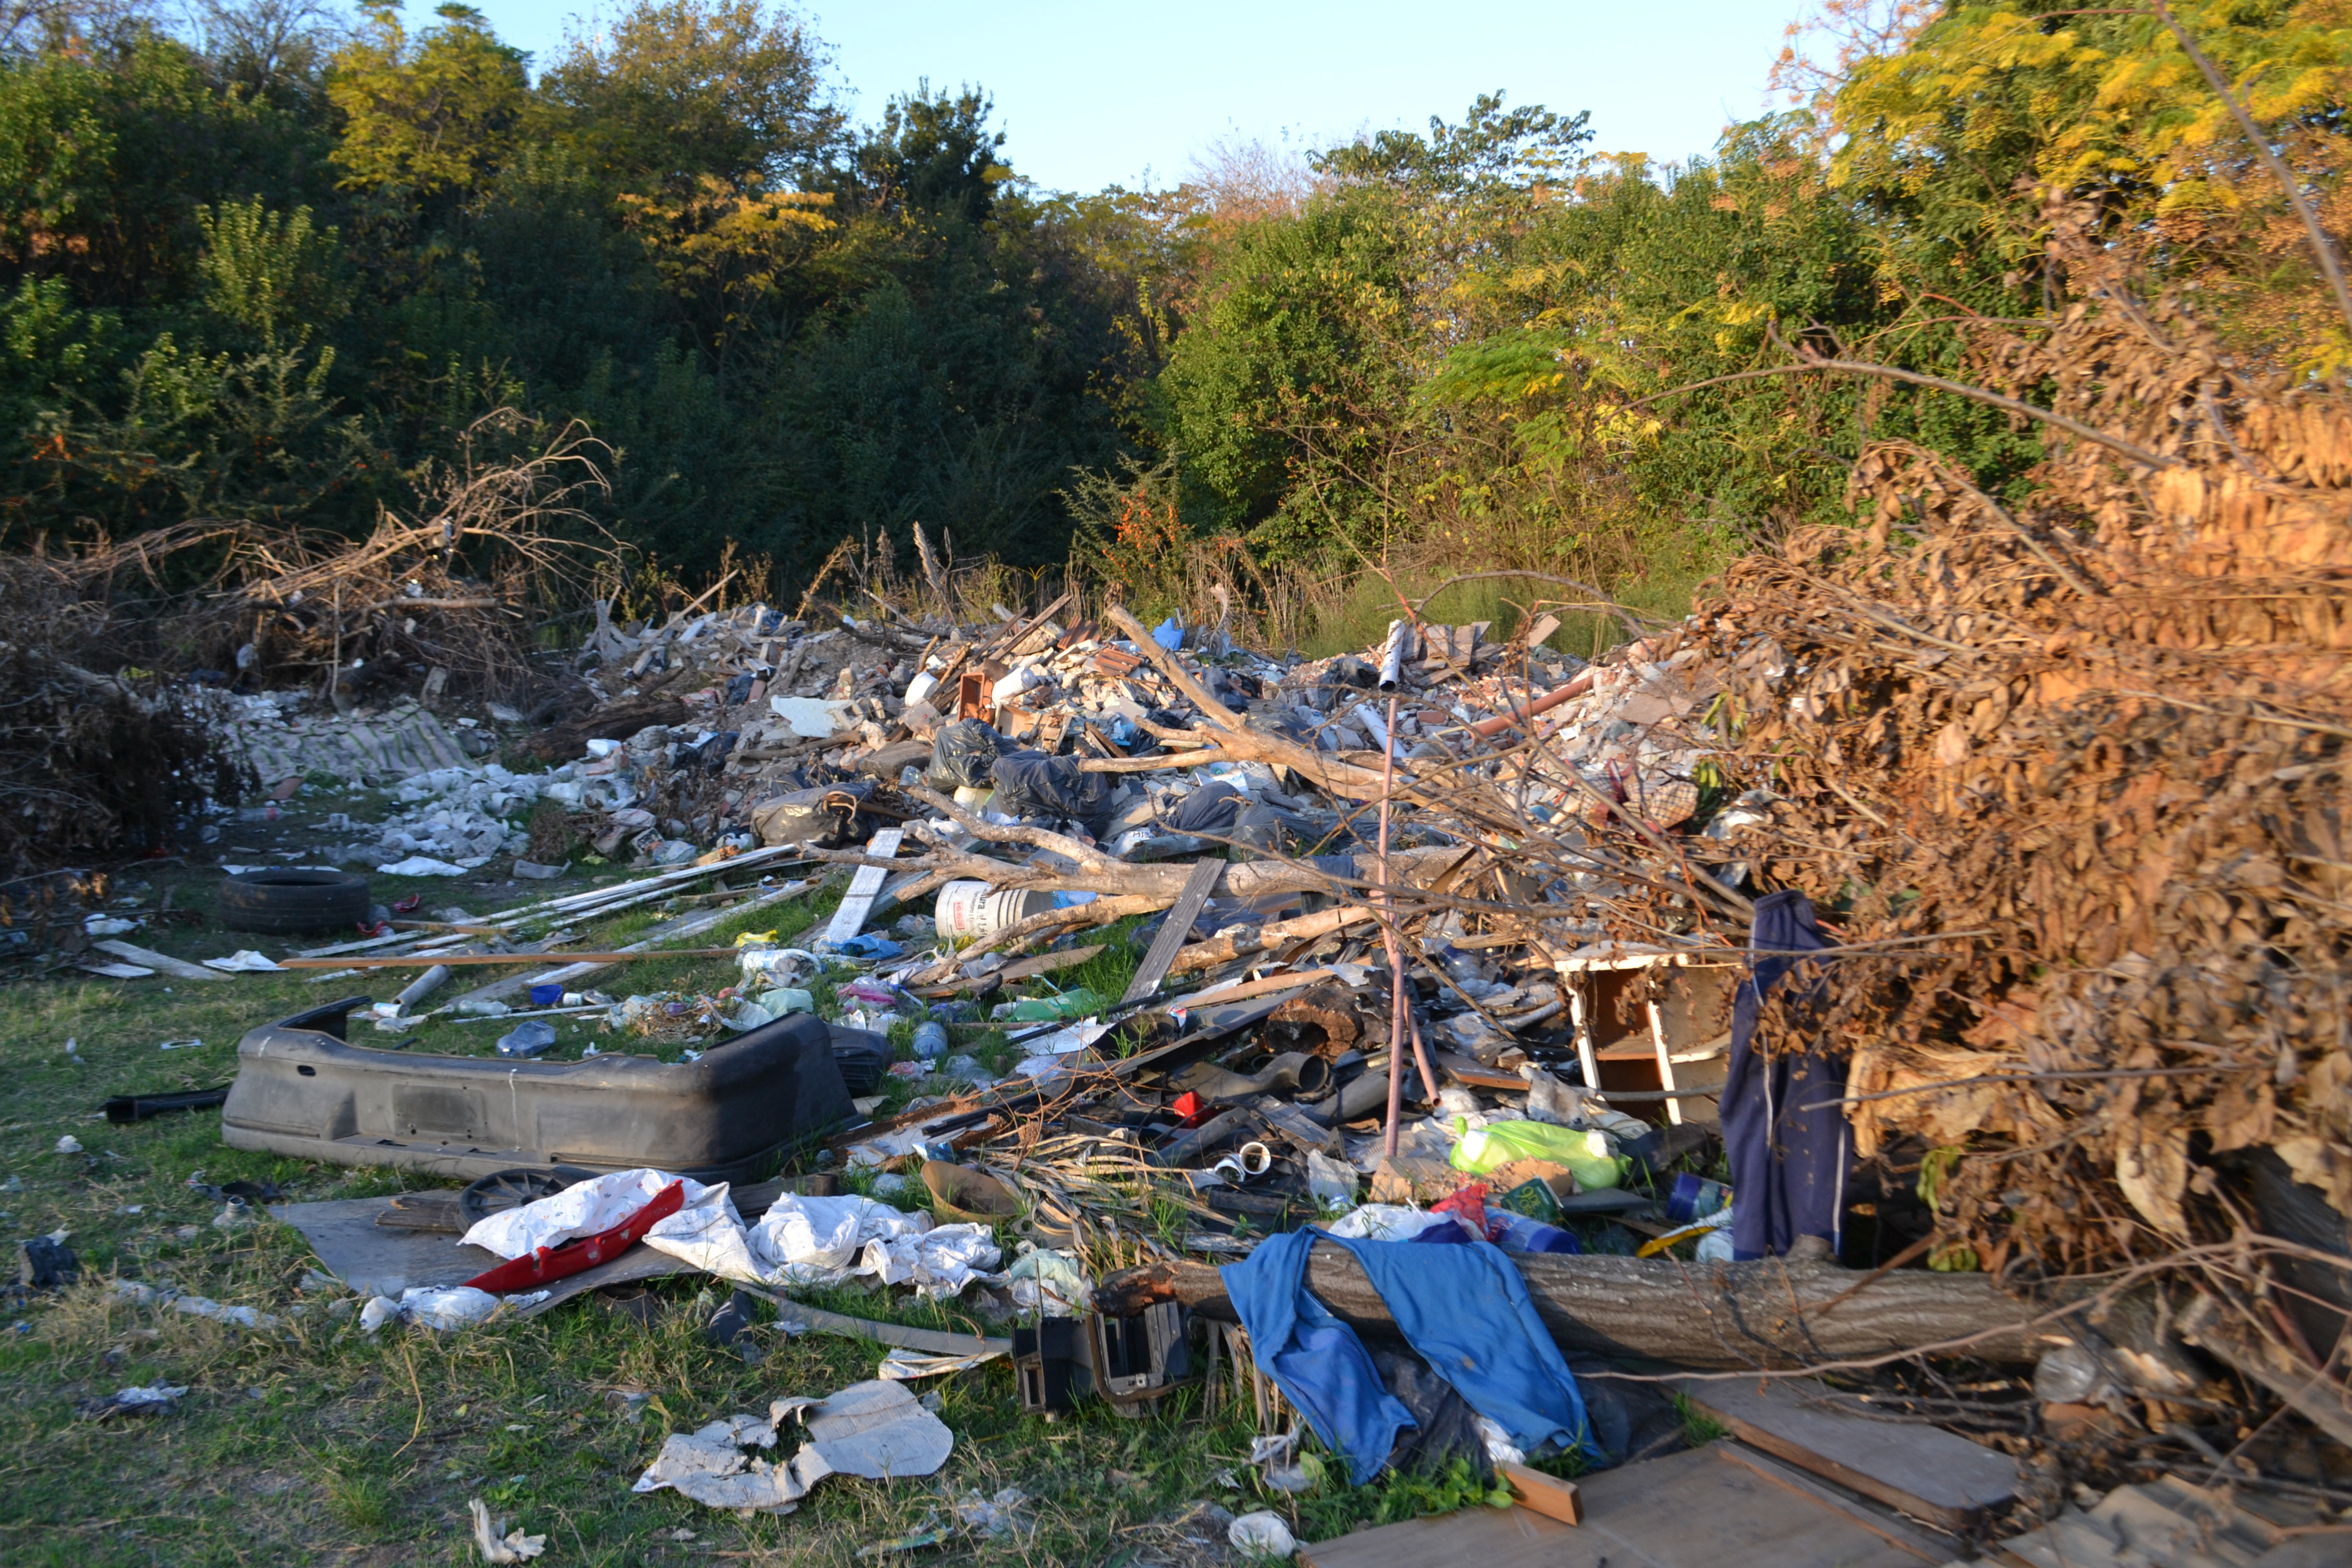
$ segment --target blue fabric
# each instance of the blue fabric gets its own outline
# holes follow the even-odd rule
[[[1305,1229],[1267,1237],[1243,1261],[1220,1271],[1237,1314],[1248,1333],[1255,1363],[1297,1408],[1326,1447],[1347,1458],[1353,1484],[1368,1483],[1384,1467],[1400,1432],[1417,1426],[1408,1408],[1389,1393],[1355,1331],[1330,1314],[1306,1288],[1305,1270],[1310,1250],[1321,1233]]]
[[[1357,1257],[1410,1345],[1479,1413],[1506,1429],[1516,1446],[1530,1451],[1548,1440],[1583,1450],[1597,1465],[1609,1462],[1591,1436],[1584,1405],[1573,1375],[1533,1305],[1523,1277],[1502,1249],[1480,1240],[1461,1247],[1416,1248],[1406,1243],[1332,1238]]]
[[[1785,1255],[1797,1237],[1815,1235],[1839,1246],[1844,1179],[1850,1157],[1848,1121],[1838,1101],[1845,1095],[1846,1060],[1812,1048],[1787,1049],[1768,1058],[1755,1049],[1755,1031],[1765,996],[1786,976],[1804,966],[1795,983],[1817,991],[1822,984],[1819,963],[1801,955],[1827,948],[1808,900],[1801,893],[1781,890],[1758,900],[1752,921],[1750,969],[1735,997],[1732,1040],[1719,1110],[1734,1194],[1731,1231],[1735,1258],[1748,1259]]]

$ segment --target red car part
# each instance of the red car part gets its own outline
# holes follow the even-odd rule
[[[494,1294],[527,1289],[576,1274],[620,1256],[643,1238],[656,1222],[680,1211],[684,1205],[683,1183],[674,1181],[623,1222],[597,1235],[575,1238],[553,1248],[539,1247],[533,1253],[514,1258],[465,1282],[467,1286]]]

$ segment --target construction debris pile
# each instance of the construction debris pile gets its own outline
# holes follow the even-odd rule
[[[1513,1479],[1530,1458],[1606,1466],[1643,1453],[1661,1408],[1601,1358],[1717,1370],[1878,1369],[1925,1355],[1972,1357],[2027,1398],[1990,1405],[1880,1389],[1916,1422],[1960,1421],[2056,1488],[2053,1439],[2107,1444],[2142,1476],[2257,1434],[2255,1391],[2347,1444],[2352,1168],[2348,855],[2340,820],[2352,412],[2339,392],[2247,377],[2170,304],[2074,313],[2036,342],[1990,340],[2004,385],[2063,389],[2031,503],[2005,507],[1950,461],[1903,444],[1874,447],[1855,470],[1867,531],[1813,531],[1735,564],[1695,615],[1583,663],[1550,650],[1548,615],[1503,639],[1402,610],[1380,646],[1324,659],[1276,658],[1074,595],[981,626],[908,609],[792,618],[760,603],[616,625],[604,602],[536,727],[505,708],[444,728],[426,707],[319,715],[249,700],[236,720],[252,767],[282,788],[332,731],[397,808],[336,852],[389,873],[456,875],[504,859],[523,878],[626,862],[635,881],[371,929],[288,965],[426,968],[373,1022],[506,1017],[499,1093],[451,1124],[301,1135],[305,1155],[473,1173],[454,1232],[508,1262],[451,1279],[475,1323],[645,1249],[757,1293],[865,1279],[1018,1325],[1007,1342],[937,1334],[887,1380],[1013,1358],[1024,1409],[1059,1412],[1090,1390],[1130,1415],[1226,1356],[1297,1412],[1355,1480],[1427,1460]],[[526,1115],[527,1096],[605,1092],[645,1109],[746,1105],[756,1077],[773,1095],[750,1143],[697,1162],[604,1152],[578,1113]],[[840,1458],[767,1465],[776,1423],[743,1415],[673,1442],[647,1479],[725,1506],[788,1507]],[[351,1054],[341,1032],[284,1020],[224,1111],[242,1146],[292,1153],[260,1110],[265,1070],[443,1073],[399,1104],[471,1106],[460,1063]],[[839,906],[803,931],[747,930],[720,950],[671,944],[831,885]],[[587,921],[655,902],[672,917],[614,952],[578,945]],[[709,965],[694,988],[630,991],[621,966],[654,952]],[[2054,1512],[2014,1465],[1952,1510],[1979,1521],[1994,1493]],[[1264,1485],[1296,1490],[1295,1429],[1260,1439]],[[2344,1478],[2322,1463],[2270,1490],[2331,1509]],[[545,1061],[560,1018],[604,1026],[577,1064]],[[525,969],[435,1003],[455,970],[476,963]],[[732,1185],[789,1156],[820,1186]],[[509,771],[473,735],[531,754],[547,771]]]

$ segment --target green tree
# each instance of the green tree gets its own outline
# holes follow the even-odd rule
[[[786,12],[765,13],[758,0],[641,0],[591,36],[574,35],[540,86],[564,139],[584,163],[620,189],[650,195],[691,191],[705,178],[730,186],[778,188],[818,168],[837,146],[845,118],[823,91],[824,50],[802,23]]]
[[[435,9],[442,23],[412,41],[400,17],[397,0],[368,0],[360,36],[334,55],[325,90],[344,123],[332,156],[345,187],[362,191],[396,190],[425,197],[446,190],[469,193],[513,156],[529,94],[525,55],[497,39],[478,9],[452,1]]]

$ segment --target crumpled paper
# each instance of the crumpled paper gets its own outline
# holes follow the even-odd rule
[[[482,1500],[475,1499],[469,1501],[475,1543],[485,1562],[494,1564],[509,1564],[520,1563],[543,1554],[546,1535],[525,1536],[520,1529],[508,1531],[501,1537],[497,1531],[503,1520],[494,1522]]]
[[[632,1489],[640,1493],[668,1488],[707,1506],[734,1510],[746,1516],[761,1511],[787,1514],[821,1479],[835,1473],[882,1480],[936,1473],[952,1450],[953,1434],[900,1384],[872,1380],[851,1385],[824,1400],[797,1395],[774,1401],[765,1420],[744,1413],[724,1417],[689,1433],[673,1433]],[[796,1415],[805,1420],[809,1440],[789,1460],[776,1465],[742,1450],[774,1447],[779,1426]]]

